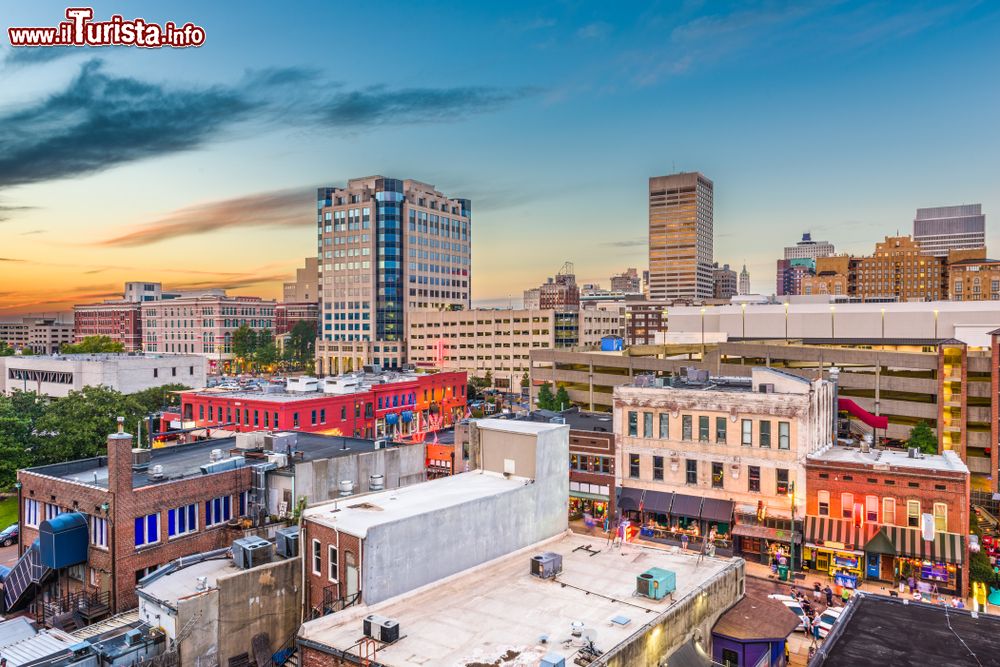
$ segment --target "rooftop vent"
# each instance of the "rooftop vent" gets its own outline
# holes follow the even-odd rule
[[[338,485],[339,493],[340,497],[344,497],[352,495],[354,488],[354,484],[352,480],[341,480]]]
[[[200,576],[196,578],[196,591],[203,591],[207,590],[207,576]]]
[[[217,448],[211,450],[209,458],[211,462],[216,462],[224,458],[222,449]]]
[[[202,474],[211,474],[239,468],[245,466],[245,458],[242,456],[235,456],[222,459],[201,466],[200,470]]]
[[[125,641],[128,646],[135,646],[140,645],[143,641],[143,634],[141,630],[137,629],[133,629],[125,632]]]
[[[385,489],[384,475],[380,474],[373,474],[369,476],[369,491],[381,491]]]
[[[157,464],[157,465],[152,466],[148,473],[148,479],[154,481],[159,481],[164,479],[164,470],[162,465]]]

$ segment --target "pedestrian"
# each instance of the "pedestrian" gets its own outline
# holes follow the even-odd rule
[[[817,622],[813,624],[813,645],[817,644],[821,638],[820,629],[820,624]]]
[[[803,629],[804,633],[804,636],[811,636],[812,632],[812,622],[808,616],[805,616],[802,620]]]
[[[911,596],[915,592],[916,588],[916,583],[914,577],[911,575],[908,579],[908,584]]]
[[[833,592],[830,586],[828,584],[824,590],[828,607],[833,607]]]
[[[685,550],[687,550],[689,541],[687,534],[682,534],[681,537],[681,548]]]
[[[817,603],[821,601],[821,587],[819,582],[814,582],[814,589],[813,593],[814,599]]]
[[[851,595],[851,589],[845,586],[842,593],[842,600],[844,605],[846,606],[849,599]]]

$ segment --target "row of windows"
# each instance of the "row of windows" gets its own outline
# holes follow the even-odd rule
[[[656,428],[654,432],[654,412],[642,412],[642,437],[647,438],[670,439],[670,416],[666,413],[657,414]],[[762,448],[772,448],[772,420],[761,419],[757,421],[756,436],[756,444]],[[776,448],[786,450],[790,448],[790,422],[778,421]],[[755,432],[753,419],[741,419],[741,445],[746,446],[754,446],[754,436]],[[724,417],[715,417],[714,442],[718,444],[726,444],[728,433],[728,419]],[[698,416],[698,427],[697,438],[699,442],[710,442],[712,433],[710,416]],[[690,441],[694,439],[694,419],[692,415],[681,415],[681,440]],[[631,411],[628,414],[628,436],[639,437],[639,412]]]
[[[604,456],[594,456],[570,454],[570,470],[585,472],[591,472],[609,474],[613,473],[613,458]]]
[[[24,501],[24,509],[22,519],[24,525],[37,528],[42,521],[51,519],[63,513],[69,511],[57,505],[43,502],[27,497]],[[107,549],[108,543],[108,519],[90,515],[86,515],[90,528],[90,544]]]
[[[855,501],[855,495],[851,493],[841,493],[841,518],[850,519],[861,513],[867,522],[894,525],[899,521],[906,521],[900,524],[910,527],[920,527],[922,508],[920,500],[906,500],[905,505],[905,515],[899,516],[897,510],[897,499],[890,497],[883,497],[880,502],[877,495],[865,495],[863,502],[860,496]],[[932,512],[935,524],[935,530],[939,532],[947,532],[947,503],[932,503]],[[817,493],[817,512],[819,516],[830,516],[830,491],[822,490]]]
[[[167,538],[171,539],[195,533],[199,528],[198,502],[167,510]],[[157,544],[161,539],[160,524],[161,514],[159,512],[135,517],[134,522],[134,536],[136,548]],[[201,515],[206,529],[220,525],[233,518],[232,497],[227,495],[207,500],[203,504],[203,511]],[[238,511],[240,516],[246,516],[250,492],[244,491],[237,495],[239,504]]]
[[[712,488],[725,489],[725,463],[720,461],[712,461],[711,466],[711,474],[710,483]],[[784,468],[775,468],[775,495],[784,496],[789,494],[789,470]],[[747,466],[747,492],[761,493],[761,466]],[[699,461],[694,459],[685,459],[685,484],[694,486],[698,485],[698,473]],[[652,480],[661,482],[664,478],[664,456],[652,456]],[[633,479],[640,479],[640,454],[629,454],[629,477]]]

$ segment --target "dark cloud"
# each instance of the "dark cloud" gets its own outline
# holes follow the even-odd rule
[[[604,242],[602,245],[610,247],[623,248],[643,247],[647,245],[648,240],[644,237],[640,237],[638,238],[626,239]]]
[[[0,262],[18,263],[22,263],[26,261],[27,260],[13,258],[1,257],[0,258]]]
[[[75,54],[81,53],[84,47],[53,47],[12,47],[6,50],[2,62],[9,67],[21,67],[45,63]]]
[[[254,119],[272,127],[322,127],[352,131],[376,126],[450,121],[470,115],[492,111],[533,93],[531,89],[504,89],[474,87],[390,89],[380,85],[347,92],[342,85],[321,80],[317,72],[303,68],[271,69],[249,73],[234,84],[203,87],[175,87],[107,73],[99,59],[88,60],[66,88],[30,105],[0,112],[0,187],[81,176],[142,159],[192,150],[226,138],[241,124]]]
[[[392,90],[382,86],[374,86],[361,90],[338,93],[317,108],[318,121],[335,127],[354,128],[391,124],[413,124],[451,121],[461,117],[492,111],[536,93],[534,88],[521,88],[509,90],[486,87],[459,87],[442,89],[420,88]]]
[[[96,242],[95,245],[111,247],[138,247],[178,237],[203,234],[231,227],[296,227],[303,228],[314,224],[315,190],[296,189],[278,191],[207,203],[179,209],[161,218],[135,227],[117,236]]]

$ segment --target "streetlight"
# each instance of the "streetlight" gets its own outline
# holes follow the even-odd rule
[[[830,308],[831,316],[831,338],[835,338],[835,306],[831,304]]]
[[[742,319],[742,335],[741,337],[745,339],[746,337],[745,323],[746,303],[741,303]]]
[[[794,563],[795,557],[795,540],[796,536],[795,525],[795,484],[794,479],[789,481],[789,488],[791,516],[791,530],[790,553],[790,566],[789,570],[790,574],[789,578],[794,585],[795,578],[795,567]]]
[[[938,309],[933,309],[934,319],[934,338],[937,339],[938,337],[938,313],[939,313]]]
[[[703,306],[700,310],[701,316],[701,359],[704,363],[705,351],[705,314],[706,310]]]
[[[884,307],[880,309],[881,315],[881,337],[883,340],[884,345],[885,333],[885,316],[886,310]]]
[[[785,339],[786,345],[788,342],[788,324],[789,306],[789,302],[785,300],[784,305],[784,311],[785,323],[784,321],[785,329]]]

